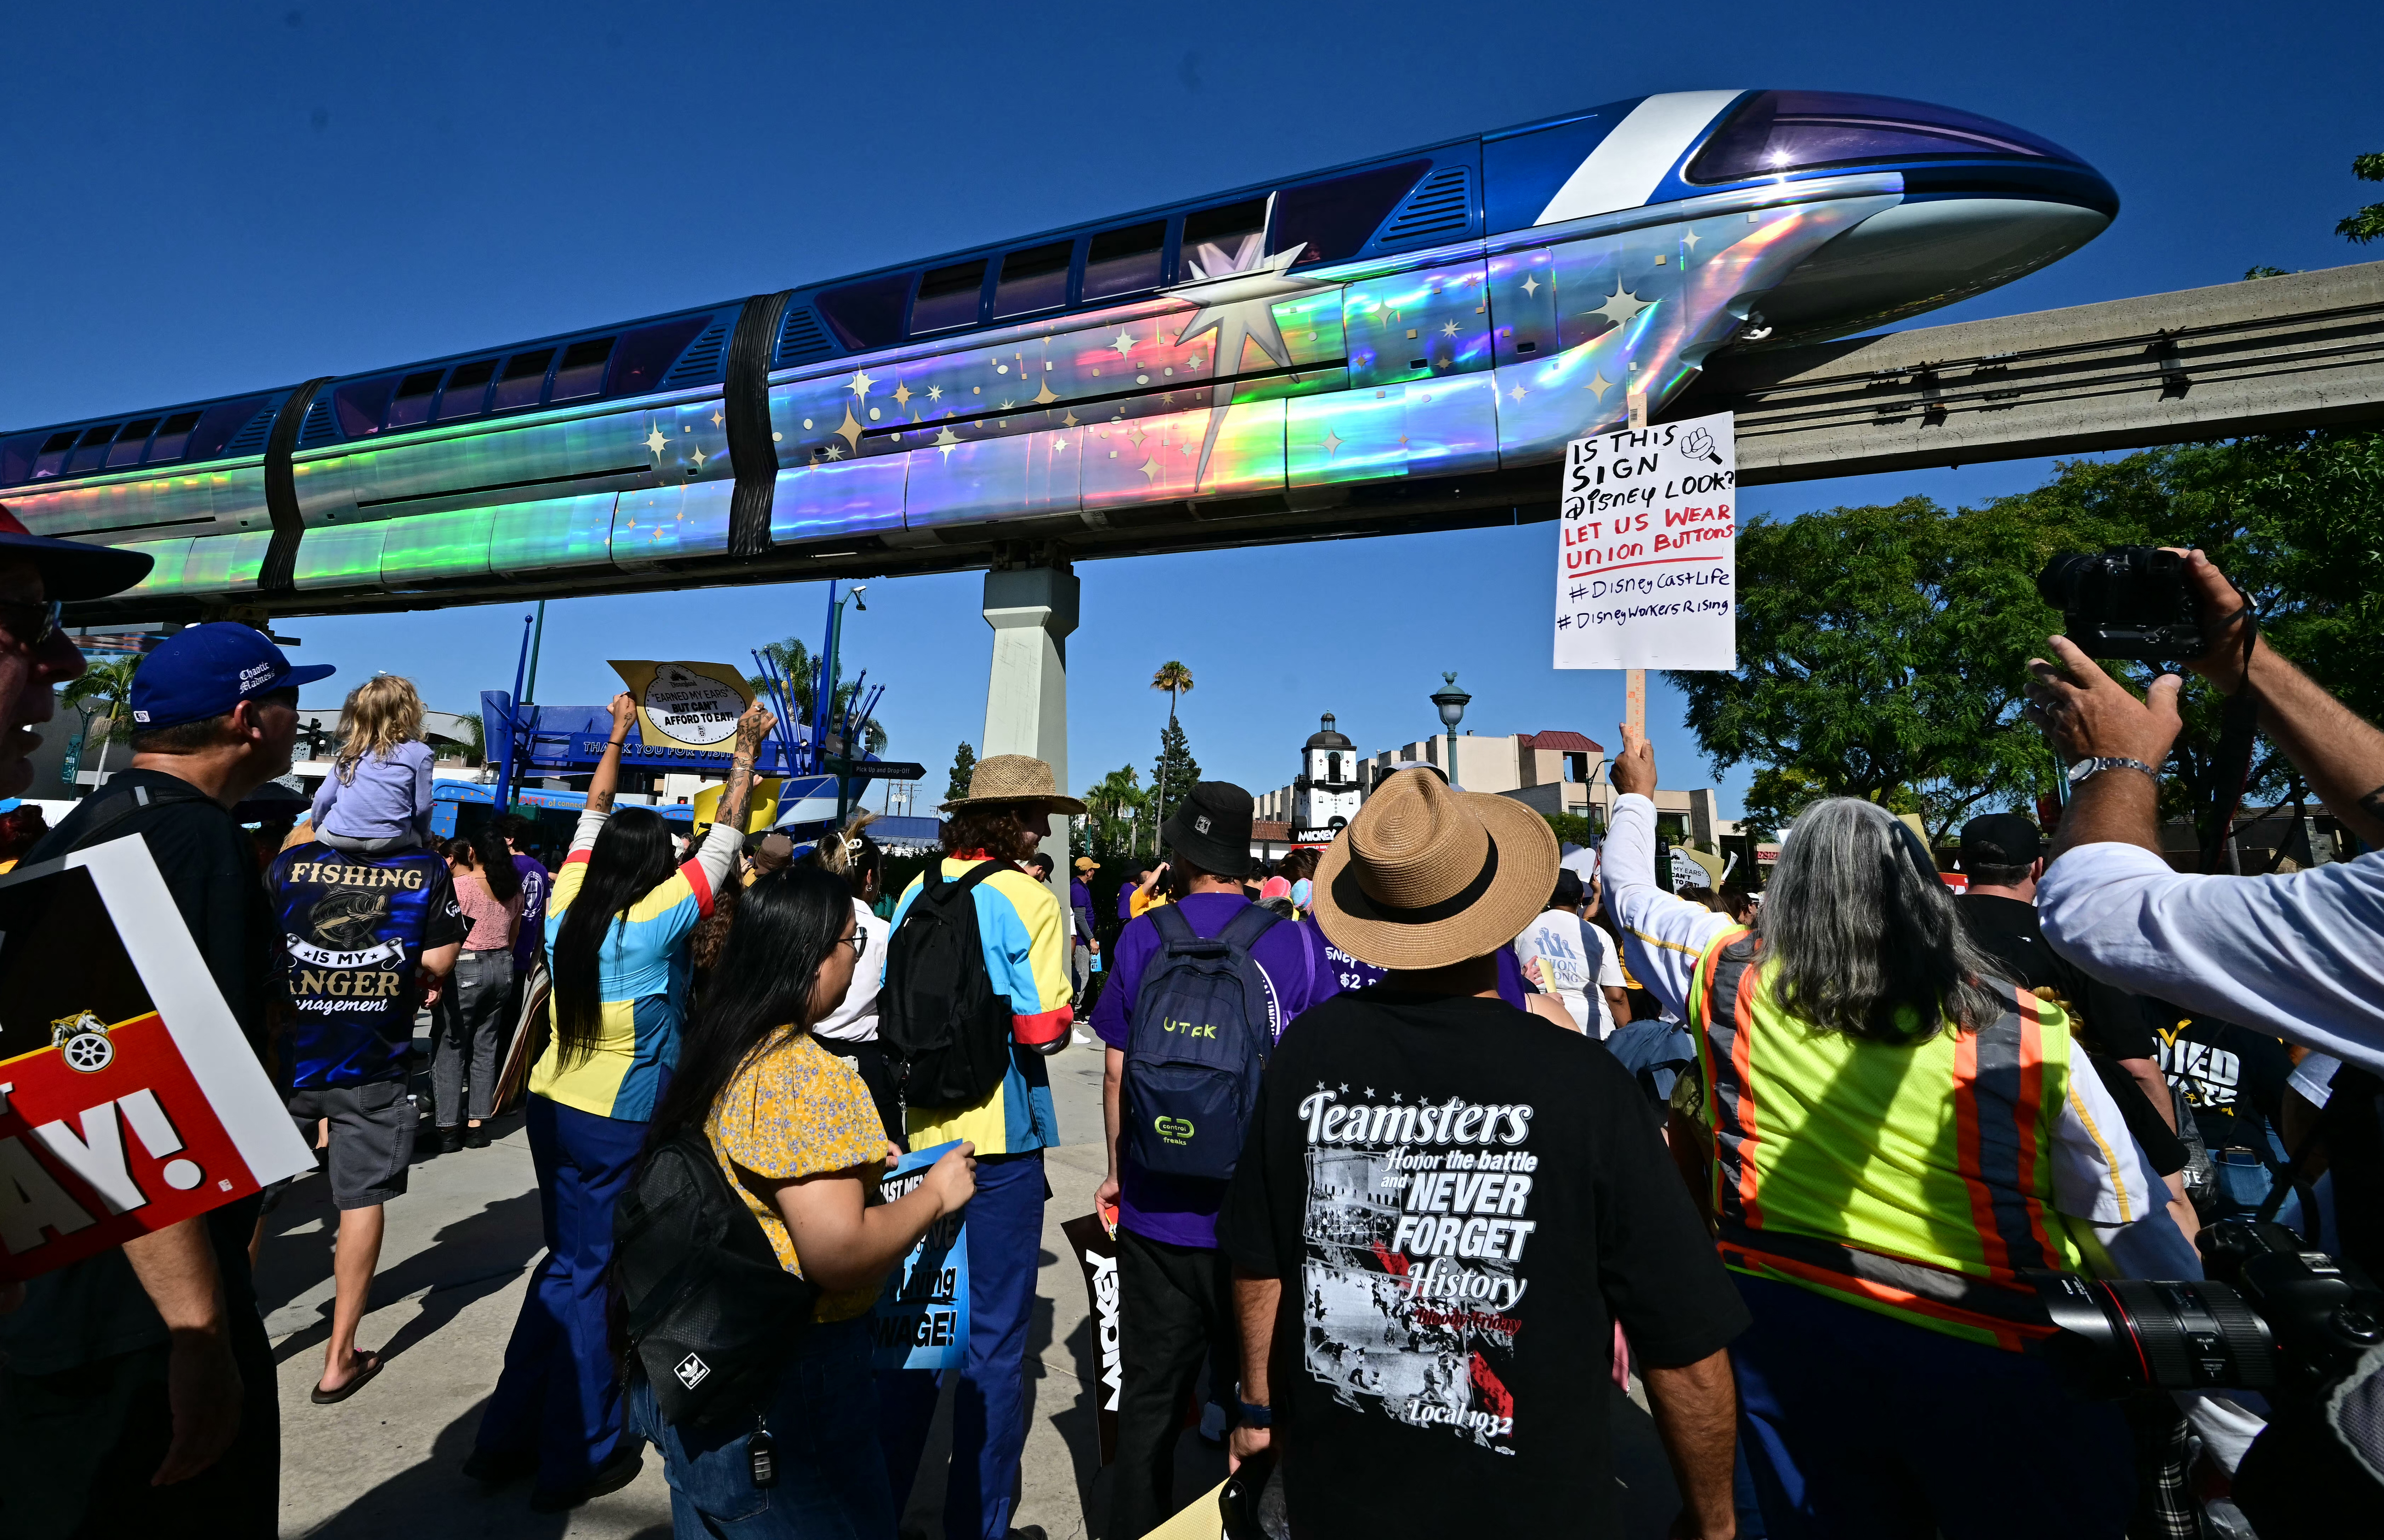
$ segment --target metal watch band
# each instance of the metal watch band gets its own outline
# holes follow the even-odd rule
[[[2159,774],[2154,767],[2136,759],[2125,757],[2095,757],[2078,762],[2069,769],[2068,779],[2072,785],[2080,785],[2095,775],[2108,769],[2124,768],[2136,770],[2157,781]]]

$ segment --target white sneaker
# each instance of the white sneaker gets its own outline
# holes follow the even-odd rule
[[[1074,1036],[1074,1041],[1079,1046],[1089,1047],[1094,1046],[1096,1039],[1081,1030],[1077,1030]]]

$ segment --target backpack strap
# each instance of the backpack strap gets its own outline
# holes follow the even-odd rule
[[[1151,923],[1163,945],[1172,946],[1202,942],[1210,938],[1200,938],[1192,928],[1177,905],[1171,903],[1146,910],[1144,917]]]
[[[63,848],[42,859],[56,859],[96,844],[103,834],[133,813],[152,806],[188,802],[214,802],[214,799],[176,778],[171,786],[151,787],[144,783],[131,783],[112,796],[105,809],[94,813]]]
[[[1277,913],[1253,902],[1235,915],[1216,939],[1238,952],[1248,953],[1260,938],[1283,918]]]

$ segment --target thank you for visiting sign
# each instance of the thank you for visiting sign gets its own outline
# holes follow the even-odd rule
[[[648,747],[673,746],[688,750],[725,750],[734,734],[738,719],[754,697],[743,676],[728,664],[717,663],[624,661],[611,663],[639,706],[640,739]]]
[[[1725,413],[1642,428],[1616,428],[1570,443],[1561,489],[1553,661],[1557,668],[1731,670],[1736,668],[1734,542],[1737,511],[1732,417]]]

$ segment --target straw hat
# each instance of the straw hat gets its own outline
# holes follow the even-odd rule
[[[1086,810],[1083,801],[1059,794],[1049,764],[1034,756],[1004,754],[990,756],[975,763],[967,797],[944,803],[945,811],[1000,803],[1031,802],[1043,804],[1048,811],[1080,814]]]
[[[1512,798],[1452,790],[1434,775],[1399,774],[1383,780],[1323,857],[1312,885],[1315,912],[1324,934],[1340,949],[1371,964],[1407,971],[1443,967],[1487,953],[1508,943],[1542,911],[1553,888],[1558,862],[1558,844],[1539,813]]]

